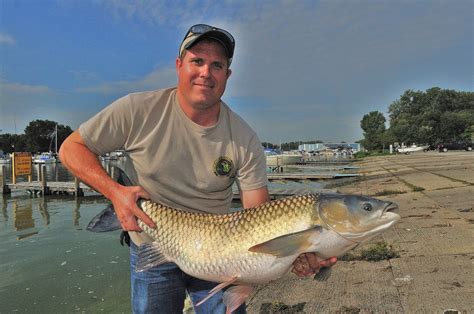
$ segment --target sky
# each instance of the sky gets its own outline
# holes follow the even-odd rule
[[[390,0],[273,1],[191,0],[186,1],[80,0],[0,0],[0,133],[22,133],[30,121],[37,119],[53,120],[76,129],[82,123],[116,99],[129,93],[176,86],[175,61],[180,43],[191,24],[204,23],[226,29],[234,35],[236,42],[232,71],[223,100],[256,131],[261,141],[274,143],[296,141],[353,142],[363,138],[360,122],[363,116],[372,111],[381,111],[388,120],[387,108],[407,90],[426,90],[433,87],[474,92],[474,0],[445,1],[427,0],[394,1]]]

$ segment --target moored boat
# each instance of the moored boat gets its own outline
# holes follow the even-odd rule
[[[58,162],[58,159],[51,153],[41,153],[40,155],[36,155],[33,159],[33,163],[38,164],[47,164],[54,163]]]

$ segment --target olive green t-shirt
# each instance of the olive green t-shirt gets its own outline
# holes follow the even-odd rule
[[[265,170],[265,157],[261,143],[256,134],[248,125],[222,101],[218,122],[213,127],[203,127],[195,123],[186,116],[179,105],[175,88],[130,94],[117,100],[79,127],[79,132],[85,143],[95,154],[101,155],[118,149],[125,150],[128,158],[125,170],[134,184],[142,186],[151,196],[152,200],[172,207],[190,211],[217,213],[225,213],[229,210],[232,198],[232,186],[235,181],[241,190],[253,190],[267,185],[267,178]]]

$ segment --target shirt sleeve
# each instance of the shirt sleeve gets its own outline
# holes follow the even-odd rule
[[[79,133],[88,148],[97,155],[101,155],[118,149],[123,149],[126,142],[129,136],[132,123],[132,118],[131,108],[132,106],[131,97],[128,95],[117,100],[105,108],[100,112],[84,123],[79,126]]]
[[[240,190],[252,190],[260,188],[268,185],[268,181],[266,173],[266,159],[263,148],[259,139],[255,133],[251,138],[247,148],[242,152],[244,156],[242,166],[238,171],[237,178],[237,183]]]

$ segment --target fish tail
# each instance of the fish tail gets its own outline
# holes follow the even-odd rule
[[[118,230],[122,228],[120,223],[116,215],[114,208],[112,204],[110,204],[103,210],[98,214],[92,218],[86,228],[88,231],[100,233],[101,232],[106,232]],[[118,173],[117,180],[118,183],[125,186],[132,186],[133,184],[131,180],[121,168],[114,166],[113,165],[115,173]]]

